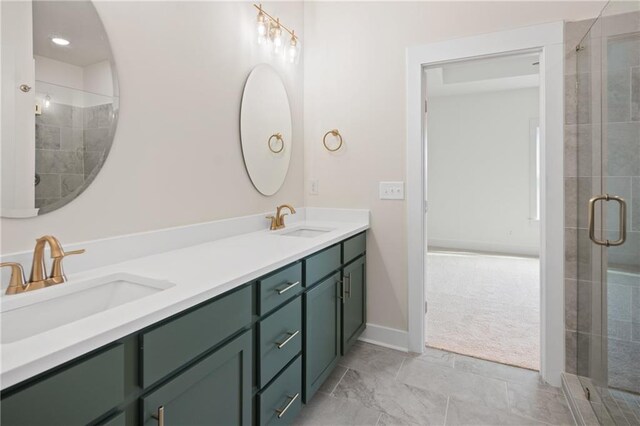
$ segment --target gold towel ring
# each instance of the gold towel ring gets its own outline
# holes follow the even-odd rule
[[[268,140],[268,146],[270,151],[274,153],[280,153],[284,148],[284,141],[281,133],[274,133]],[[276,140],[280,141],[280,149],[278,150],[274,150],[271,142],[274,137]]]
[[[340,133],[337,129],[333,129],[324,134],[323,143],[326,149],[331,152],[334,152],[338,150],[342,147],[343,143],[343,139]],[[339,142],[338,146],[332,149],[327,144],[326,139],[329,134],[333,135],[335,137],[339,138]]]

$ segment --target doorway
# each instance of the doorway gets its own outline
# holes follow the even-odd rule
[[[425,298],[427,235],[426,143],[427,125],[424,114],[427,91],[425,68],[440,64],[521,53],[539,52],[540,103],[539,107],[540,191],[539,215],[540,237],[539,243],[540,307],[539,323],[540,327],[540,373],[543,379],[554,386],[559,386],[564,365],[564,291],[563,287],[564,261],[563,118],[563,22],[557,22],[407,48],[407,230],[408,270],[408,349],[413,352],[424,353],[426,340],[425,319],[426,309]]]
[[[426,196],[429,208],[426,214],[426,233],[427,243],[425,292],[427,307],[425,330],[426,346],[534,370],[540,369],[540,279],[539,270],[540,216],[539,107],[540,103],[539,52],[533,51],[443,63],[424,68],[426,83]]]

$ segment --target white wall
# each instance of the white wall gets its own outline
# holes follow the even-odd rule
[[[539,117],[539,88],[522,89],[451,96],[428,97],[427,132],[427,199],[430,207],[427,216],[427,236],[429,246],[534,255],[539,253],[539,221],[530,219],[530,163],[532,151],[530,144],[530,120]]]
[[[106,60],[84,67],[83,70],[83,87],[85,91],[92,93],[108,96],[113,96],[113,79],[110,61]]]
[[[576,20],[597,16],[605,2],[442,2],[309,2],[305,4],[305,95],[304,99],[305,133],[305,180],[319,179],[319,195],[305,195],[306,205],[367,208],[372,210],[372,227],[367,244],[368,302],[368,322],[401,330],[407,330],[407,265],[406,242],[406,214],[404,201],[383,201],[378,199],[378,182],[385,180],[406,180],[406,106],[405,47],[465,36],[560,20]],[[330,154],[322,147],[322,135],[331,128],[338,128],[344,136],[345,147],[340,153]]]
[[[79,90],[83,90],[84,84],[83,68],[82,67],[38,55],[34,55],[35,63],[35,80],[47,82],[58,85]]]
[[[2,253],[31,249],[36,236],[54,234],[66,243],[272,210],[278,203],[289,202],[298,205],[371,208],[372,226],[368,243],[368,313],[370,322],[406,331],[407,323],[406,237],[404,201],[378,201],[378,181],[405,179],[406,114],[405,109],[405,50],[407,46],[562,19],[577,20],[596,16],[604,2],[374,2],[305,2],[266,3],[268,10],[296,29],[303,43],[303,59],[297,67],[281,66],[292,107],[294,142],[291,167],[282,191],[268,199],[255,192],[245,172],[239,143],[238,118],[242,85],[252,66],[268,60],[260,54],[253,32],[255,14],[250,2],[96,2],[96,6],[110,40],[120,83],[121,106],[119,123],[111,153],[97,179],[77,200],[58,210],[33,219],[0,219]],[[345,149],[329,155],[322,146],[322,134],[335,127],[344,135]],[[304,196],[303,180],[319,179],[319,196]],[[303,82],[304,86],[304,136],[303,131]]]
[[[35,214],[34,201],[35,187],[33,183],[35,172],[35,127],[34,62],[29,48],[32,44],[32,4],[28,2],[1,2],[0,7],[0,38],[2,42],[0,59],[2,79],[0,88],[1,94],[0,111],[2,122],[0,133],[0,169],[2,173],[0,179],[0,187],[2,214],[17,217],[31,216]],[[23,83],[33,88],[26,93],[19,89]]]
[[[96,1],[95,5],[110,41],[118,72],[120,92],[120,117],[112,148],[103,168],[90,187],[71,203],[56,211],[31,219],[0,219],[2,253],[32,249],[35,238],[45,234],[57,235],[62,244],[269,211],[284,202],[299,206],[303,204],[303,153],[302,110],[303,66],[283,64],[263,54],[256,42],[254,28],[256,13],[250,2],[120,2]],[[291,165],[283,187],[274,197],[264,197],[253,188],[243,164],[239,135],[239,112],[243,85],[251,69],[262,61],[272,63],[283,77],[290,99],[293,127],[293,145]],[[304,42],[302,2],[268,3],[268,11],[296,30]]]

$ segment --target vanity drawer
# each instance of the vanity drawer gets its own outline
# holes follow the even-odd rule
[[[340,243],[324,250],[305,259],[305,286],[308,287],[314,284],[323,278],[329,275],[340,267],[341,263],[341,250]]]
[[[298,294],[302,289],[302,263],[298,262],[259,280],[258,281],[259,303],[259,315],[263,315]]]
[[[216,345],[226,338],[250,324],[252,319],[252,286],[247,286],[241,289],[169,321],[155,328],[140,335],[141,351],[141,385],[145,388],[187,363],[210,348]]]
[[[258,403],[259,425],[280,425],[291,424],[302,408],[301,395],[302,367],[301,354],[279,377],[258,395]]]
[[[124,346],[120,344],[65,369],[7,397],[3,397],[1,404],[1,425],[26,425],[30,426],[45,425],[83,425],[91,422],[123,402],[125,390],[125,373]]]
[[[301,297],[297,297],[271,315],[260,322],[259,327],[259,354],[260,358],[259,383],[260,387],[264,386],[292,359],[302,350],[302,306]]]
[[[366,249],[366,240],[365,233],[361,233],[343,242],[343,256],[342,263],[346,264],[361,255],[365,253]]]

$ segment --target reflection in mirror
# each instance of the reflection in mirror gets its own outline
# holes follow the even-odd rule
[[[274,68],[266,64],[262,64],[253,69],[248,78],[243,93],[241,111],[241,138],[242,150],[246,168],[252,182],[256,189],[261,193],[268,196],[275,194],[283,185],[288,169],[290,160],[292,143],[291,115],[287,93],[282,80]]]
[[[2,188],[1,211],[3,217],[28,217],[47,213],[63,206],[77,197],[95,178],[111,148],[118,115],[118,86],[109,43],[101,21],[92,3],[87,0],[73,1],[37,1],[1,2],[2,40],[2,116],[1,150],[2,156],[1,182]]]

